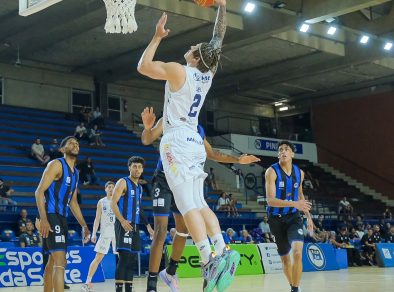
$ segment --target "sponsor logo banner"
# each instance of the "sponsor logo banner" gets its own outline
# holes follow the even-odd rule
[[[376,256],[377,262],[380,267],[394,267],[394,243],[379,243],[381,244],[376,244]]]
[[[281,259],[277,251],[277,245],[274,243],[259,243],[258,246],[260,253],[263,265],[264,271],[264,273],[268,274],[273,273],[278,273],[283,271]]]

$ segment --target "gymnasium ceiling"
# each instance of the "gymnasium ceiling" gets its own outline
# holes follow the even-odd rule
[[[243,11],[246,0],[228,0],[228,27],[223,50],[222,67],[217,74],[211,93],[218,98],[261,104],[270,104],[284,100],[291,104],[300,104],[339,93],[381,85],[394,84],[394,48],[389,52],[382,50],[385,40],[394,40],[394,1],[378,0],[288,0],[284,9],[273,9],[274,0],[254,1],[258,5],[251,15]],[[45,10],[27,17],[18,16],[18,0],[0,0],[0,63],[16,63],[19,46],[21,66],[40,67],[92,75],[101,80],[139,84],[153,88],[162,88],[162,84],[148,80],[136,72],[137,62],[153,33],[156,22],[164,9],[169,13],[168,24],[172,34],[159,46],[157,58],[168,61],[182,61],[183,54],[193,44],[209,40],[212,33],[215,10],[198,7],[189,0],[137,0],[136,17],[139,27],[138,31],[130,35],[116,34],[106,34],[103,28],[106,17],[106,11],[102,0],[65,0]],[[329,36],[325,33],[329,25],[325,20],[334,17],[339,32],[334,36]],[[371,34],[371,42],[364,46],[359,44],[359,37],[362,32]],[[304,20],[312,24],[310,32],[305,34],[298,31],[298,27]]]

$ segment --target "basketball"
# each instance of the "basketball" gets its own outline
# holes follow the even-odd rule
[[[210,7],[214,5],[215,3],[215,1],[213,0],[194,0],[194,2],[198,5],[202,7]]]

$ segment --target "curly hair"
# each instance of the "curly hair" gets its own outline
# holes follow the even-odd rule
[[[196,58],[200,58],[200,59],[197,65],[197,69],[203,73],[205,73],[209,71],[209,70],[214,71],[217,67],[219,62],[221,50],[220,48],[216,49],[214,48],[212,44],[204,42],[200,45],[198,50],[193,51],[193,57]]]

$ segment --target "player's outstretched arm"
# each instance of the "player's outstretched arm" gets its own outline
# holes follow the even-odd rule
[[[139,61],[137,69],[141,74],[156,80],[166,80],[170,82],[171,87],[180,88],[184,81],[185,77],[185,71],[182,65],[172,62],[167,63],[153,60],[157,49],[162,39],[168,36],[170,30],[165,28],[166,23],[167,19],[167,14],[163,13],[156,26],[156,32],[148,46],[145,50]]]
[[[141,140],[144,145],[150,145],[160,137],[163,131],[162,122],[162,118],[161,118],[157,121],[156,125],[154,125],[156,117],[153,111],[153,108],[146,107],[142,113],[141,112],[141,117],[144,125],[144,129],[141,136]]]
[[[97,233],[100,223],[100,221],[102,213],[102,205],[100,201],[97,204],[96,214],[94,222],[93,227],[92,233],[91,240],[93,243],[96,243],[97,239],[96,233]]]
[[[45,207],[45,197],[44,192],[47,190],[54,180],[60,177],[62,172],[62,168],[61,163],[57,160],[52,160],[47,166],[43,174],[40,182],[35,192],[36,203],[39,213],[40,219],[41,219],[39,231],[43,238],[47,238],[50,230],[52,233],[53,231],[48,221],[46,212]]]
[[[214,28],[213,35],[212,40],[211,38],[210,44],[216,49],[218,49],[222,47],[222,45],[226,31],[227,22],[226,17],[226,0],[218,0],[214,1],[218,4],[218,10]]]
[[[215,151],[205,137],[204,140],[204,144],[207,156],[207,159],[223,163],[232,163],[245,164],[249,164],[260,161],[260,159],[252,155],[249,155],[245,154],[238,157],[226,154],[220,151],[216,150]]]
[[[274,207],[292,207],[296,208],[301,211],[309,211],[311,207],[311,203],[308,201],[304,200],[294,201],[290,201],[279,199],[276,198],[276,186],[275,181],[276,183],[277,176],[273,168],[271,167],[269,168],[268,168],[265,174],[267,202],[269,206]]]
[[[126,181],[123,179],[119,179],[116,184],[113,192],[113,196],[111,204],[111,207],[116,217],[119,221],[124,229],[127,231],[132,231],[133,229],[130,223],[124,218],[120,212],[118,205],[118,202],[121,196],[124,196],[124,194],[126,187]]]
[[[70,208],[74,216],[75,217],[82,228],[84,237],[83,242],[86,243],[90,240],[90,232],[82,214],[80,207],[77,200],[77,190],[75,190],[71,200],[70,203]]]

